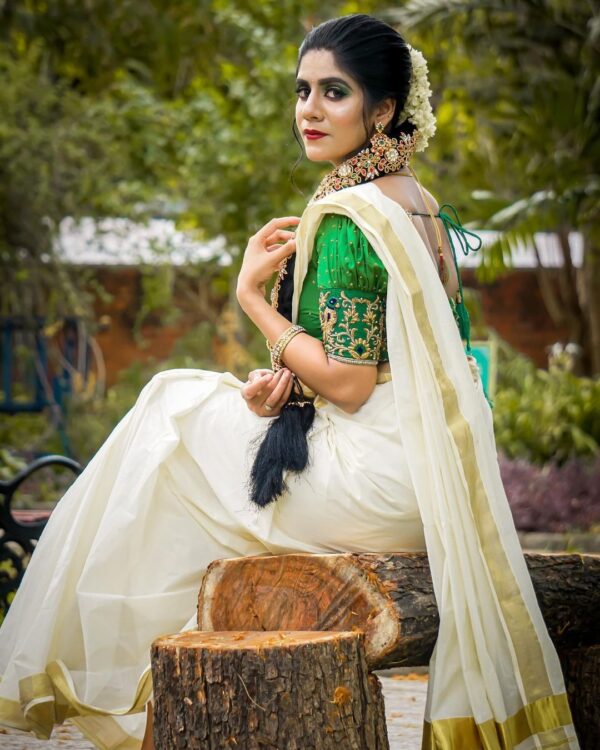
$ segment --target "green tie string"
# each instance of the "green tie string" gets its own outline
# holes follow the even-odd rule
[[[456,210],[451,204],[445,203],[440,208],[438,214],[442,221],[448,237],[450,244],[457,274],[459,289],[458,301],[453,306],[453,311],[458,324],[461,337],[466,343],[466,351],[471,354],[470,331],[470,318],[464,299],[461,275],[458,267],[456,250],[453,238],[454,234],[464,255],[468,255],[469,251],[475,252],[479,250],[483,243],[481,237],[463,226]],[[469,237],[476,239],[476,245],[470,244]],[[454,215],[442,210],[447,207]]]
[[[460,301],[453,306],[453,311],[458,324],[461,336],[467,342],[466,352],[471,354],[470,333],[470,317],[464,301],[461,277],[458,267],[455,247],[450,229],[452,229],[458,241],[464,255],[468,256],[469,251],[476,252],[482,247],[483,242],[481,237],[463,226],[454,207],[447,203],[440,206],[439,215],[444,225],[451,247],[457,273],[459,287]],[[493,404],[484,387],[484,396],[492,409]],[[454,216],[442,211],[446,206],[453,212]],[[475,238],[477,244],[472,246],[469,242],[469,237]]]
[[[450,302],[454,317],[458,325],[461,339],[466,342],[465,352],[471,355],[470,328],[470,317],[464,299],[462,283],[460,271],[458,266],[456,250],[453,238],[453,233],[465,257],[470,252],[476,252],[482,247],[483,241],[480,236],[464,227],[461,222],[455,207],[448,203],[444,203],[440,208],[437,216],[442,220],[451,248],[458,279],[459,291],[457,295],[458,302],[451,297]],[[493,404],[484,388],[484,395],[489,405],[493,408]],[[410,212],[413,214],[425,216],[430,215],[422,212]],[[442,210],[447,207],[453,215]],[[476,244],[471,244],[470,238],[474,238]]]

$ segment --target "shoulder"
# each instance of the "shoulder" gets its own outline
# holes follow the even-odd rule
[[[362,238],[367,241],[362,231],[352,218],[345,214],[331,212],[323,213],[318,226],[316,236],[317,241],[321,241],[325,238],[341,238],[343,239],[347,237]]]
[[[342,288],[384,291],[387,283],[387,272],[381,260],[360,227],[349,216],[333,213],[325,213],[320,222],[315,242],[315,251],[317,255],[317,285],[323,288]]]
[[[427,200],[430,204],[433,212],[438,214],[439,210],[439,205],[434,195],[422,184],[420,184],[420,190],[415,180],[404,176],[389,174],[391,175],[385,175],[377,179],[378,189],[388,198],[394,201],[407,211],[421,211],[426,210],[422,197],[423,192]]]
[[[366,236],[357,223],[350,217],[344,214],[332,213],[324,213],[318,226],[315,238],[316,251],[320,254],[324,252],[329,253],[340,253],[346,256],[351,257],[363,253],[377,258],[377,255]]]

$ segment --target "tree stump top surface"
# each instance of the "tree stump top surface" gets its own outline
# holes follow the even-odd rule
[[[364,638],[362,631],[317,631],[279,630],[277,631],[185,631],[181,633],[161,636],[154,641],[153,647],[161,647],[220,650],[253,650],[265,647],[270,647],[299,645],[317,642],[338,641],[345,639],[356,639]]]

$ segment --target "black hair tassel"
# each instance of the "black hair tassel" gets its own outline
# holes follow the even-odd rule
[[[309,460],[309,450],[307,434],[314,420],[315,410],[313,402],[305,397],[298,380],[294,375],[294,381],[300,390],[300,394],[293,387],[286,403],[282,408],[279,415],[273,419],[264,436],[256,454],[250,475],[250,500],[257,505],[263,508],[277,499],[289,489],[282,475],[286,469],[297,474],[305,469]]]

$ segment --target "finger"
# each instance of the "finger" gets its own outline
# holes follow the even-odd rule
[[[291,237],[295,236],[296,232],[294,229],[277,229],[269,235],[266,239],[271,242],[280,241],[285,241]]]
[[[274,244],[276,245],[268,246],[265,248],[267,252],[271,253],[277,250],[279,250],[284,246],[279,244]],[[294,246],[293,250],[296,251],[296,247]],[[286,257],[288,256],[283,256]]]
[[[265,402],[274,407],[280,400],[289,382],[291,375],[288,370],[282,371],[284,374],[280,378],[278,382],[269,395],[266,395]]]
[[[281,379],[284,371],[282,369],[275,374],[271,380],[264,385],[259,393],[257,393],[254,403],[258,403],[261,409],[264,407],[264,403],[266,402],[270,405],[275,402],[275,398],[272,395]]]
[[[287,401],[291,392],[293,385],[293,378],[289,377],[288,383],[282,396],[277,406],[280,407],[284,405]]]
[[[258,368],[248,373],[248,382],[252,382],[264,375],[269,374],[273,374],[270,369],[264,368]]]
[[[264,387],[273,377],[272,373],[267,373],[262,375],[243,387],[244,397],[248,400],[252,399],[261,393]]]
[[[257,398],[261,399],[261,403],[268,399],[270,405],[271,401],[270,397],[276,387],[280,381],[284,374],[284,369],[277,371],[270,380],[269,380],[261,387],[261,391],[257,394]]]
[[[278,217],[271,220],[258,231],[255,236],[264,242],[272,233],[278,229],[281,229],[287,226],[296,225],[300,222],[300,217],[290,216],[292,217]]]
[[[252,389],[250,392],[249,399],[252,400],[259,399],[264,402],[264,399],[267,398],[280,378],[283,371],[281,370],[274,374],[270,372],[252,384]]]
[[[295,232],[290,230],[277,230],[270,235],[265,241],[267,246],[276,244],[284,242],[294,237],[295,237]]]
[[[271,398],[275,399],[273,402],[273,404],[279,407],[283,405],[287,400],[288,393],[287,393],[290,383],[294,384],[293,383],[292,373],[288,371],[288,374],[281,378],[281,384],[278,388],[277,392],[274,392],[274,395],[269,398],[269,405],[271,402]]]
[[[273,261],[277,263],[293,254],[296,250],[296,239],[294,238],[289,240],[283,244],[279,246],[274,246],[268,250],[272,253]]]
[[[267,252],[271,253],[274,251],[279,250],[284,246],[281,244],[272,244],[274,245],[266,246],[265,248]]]

